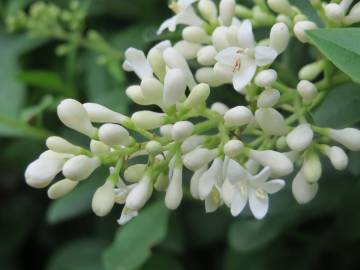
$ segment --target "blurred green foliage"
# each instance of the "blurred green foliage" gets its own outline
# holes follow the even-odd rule
[[[0,148],[0,269],[8,270],[27,269],[65,270],[198,269],[250,270],[261,269],[360,269],[360,211],[360,157],[359,153],[351,154],[349,171],[339,174],[328,167],[320,182],[320,192],[314,201],[305,206],[298,206],[291,195],[290,185],[271,201],[272,206],[269,214],[263,221],[255,221],[247,211],[235,220],[224,207],[214,214],[205,214],[203,204],[190,200],[185,200],[178,211],[170,214],[158,200],[164,199],[158,197],[141,212],[138,218],[121,228],[114,222],[120,214],[120,208],[114,209],[110,215],[101,220],[90,213],[91,195],[104,178],[107,172],[99,171],[68,196],[53,202],[49,201],[45,192],[32,189],[26,186],[22,177],[25,166],[45,149],[43,140],[49,133],[59,133],[80,144],[84,144],[83,138],[62,127],[54,112],[58,101],[65,97],[76,97],[83,101],[97,102],[124,113],[128,113],[136,109],[136,105],[130,104],[124,93],[126,87],[134,82],[134,76],[122,73],[119,62],[114,62],[106,67],[99,65],[98,51],[80,48],[75,52],[59,58],[54,52],[60,43],[49,38],[33,39],[24,33],[14,34],[6,33],[3,21],[0,25]],[[94,0],[87,3],[89,8],[85,23],[85,30],[96,30],[115,50],[122,51],[130,46],[145,49],[158,40],[154,33],[157,25],[170,14],[166,8],[166,0]],[[337,86],[312,116],[319,125],[338,127],[359,124],[360,116],[359,108],[360,90],[359,84]],[[314,59],[308,46],[296,43],[282,56],[278,65],[287,72],[281,74],[289,84],[294,84],[300,67]],[[27,9],[32,0],[1,0],[0,11],[2,20],[23,8]],[[213,91],[209,102],[222,101],[231,106],[242,101],[235,92],[220,88]],[[293,1],[312,18],[316,18],[307,1]],[[68,1],[47,1],[66,8]],[[178,37],[180,33],[175,33],[172,38]]]

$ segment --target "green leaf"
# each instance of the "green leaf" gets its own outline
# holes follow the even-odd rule
[[[169,254],[154,254],[141,268],[141,270],[150,270],[169,269],[171,266],[171,270],[184,270],[185,268],[181,265],[180,261],[175,258]]]
[[[360,121],[360,86],[355,84],[345,84],[332,89],[320,106],[316,110],[313,115],[315,123],[320,126],[335,128],[342,128],[353,125]],[[360,65],[359,70],[360,72]]]
[[[307,33],[311,41],[332,63],[345,73],[351,77],[354,82],[360,83],[360,49],[359,45],[360,39],[360,28],[343,28],[339,29],[317,29],[309,31]]]
[[[151,248],[161,242],[165,238],[167,231],[167,227],[169,212],[165,207],[162,201],[158,201],[150,206],[145,207],[135,219],[131,221],[123,227],[119,228],[114,241],[110,247],[104,252],[104,262],[106,270],[130,270],[135,269],[142,265],[151,255]]]
[[[44,96],[43,97],[39,103],[33,106],[28,107],[24,109],[21,113],[21,118],[26,122],[30,121],[33,118],[41,114],[46,110],[55,104],[54,98],[52,96],[48,95]]]
[[[81,183],[70,193],[64,197],[56,200],[50,205],[47,214],[47,221],[52,224],[55,224],[90,212],[91,208],[91,203],[92,197],[97,187],[98,187],[105,181],[106,177],[103,170],[97,170],[90,178]]]
[[[360,176],[360,152],[350,152],[349,155],[349,161],[350,159],[349,166],[349,171],[355,176]]]
[[[105,244],[101,241],[94,239],[78,239],[70,242],[59,248],[56,252],[51,258],[46,269],[49,270],[102,270],[103,268],[101,262],[101,251],[105,248]]]

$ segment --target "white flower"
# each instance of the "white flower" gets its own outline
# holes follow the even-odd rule
[[[194,125],[189,121],[179,121],[174,124],[172,130],[172,139],[176,142],[181,142],[185,140],[186,138],[190,137],[193,131]]]
[[[246,206],[247,200],[249,202],[250,209],[256,219],[262,219],[268,211],[269,205],[269,199],[268,194],[272,194],[277,192],[284,187],[285,181],[278,179],[267,181],[270,175],[270,168],[266,167],[256,175],[252,175],[234,160],[230,160],[228,164],[227,174],[227,178],[233,187],[232,197],[230,201],[230,209],[233,216],[239,215]]]
[[[56,136],[51,136],[47,138],[46,142],[46,146],[51,150],[58,153],[77,154],[78,154],[81,148],[78,146],[72,144],[66,140],[60,137]]]
[[[119,125],[115,124],[103,124],[99,129],[99,139],[104,143],[111,146],[112,145],[128,145],[130,142],[130,137],[129,133],[126,129]]]
[[[259,108],[255,113],[255,117],[256,121],[264,132],[269,135],[285,135],[287,130],[285,120],[281,113],[279,113],[276,109],[270,108]]]
[[[328,145],[325,149],[325,154],[327,155],[335,169],[339,170],[343,170],[348,166],[349,160],[348,156],[347,155],[343,149],[337,146],[328,147]]]
[[[173,161],[174,162],[170,161],[169,164],[171,167],[169,171],[169,185],[166,191],[165,200],[165,204],[168,209],[173,210],[174,210],[179,207],[183,197],[182,182],[182,166],[176,166],[175,161],[176,156],[174,156]]]
[[[142,208],[145,204],[150,198],[153,190],[153,184],[151,180],[148,176],[144,176],[132,190],[131,190],[126,199],[125,207],[132,210],[136,211]]]
[[[108,214],[111,210],[112,209],[115,202],[114,183],[111,181],[106,181],[102,186],[97,189],[93,196],[92,201],[92,209],[94,213],[98,216],[102,217]]]
[[[174,16],[164,21],[159,28],[157,32],[157,34],[161,34],[165,29],[167,29],[173,33],[176,29],[177,24],[183,24],[187,25],[200,26],[203,22],[196,14],[192,6],[190,6],[198,0],[179,0],[177,1],[173,1],[169,6],[169,7],[175,14]]]
[[[138,215],[138,211],[129,209],[129,208],[125,206],[122,211],[120,218],[117,221],[119,225],[123,225],[125,224]]]
[[[64,196],[73,190],[79,182],[70,180],[65,178],[57,182],[50,186],[47,192],[49,198],[52,199],[57,199]]]
[[[302,124],[301,124],[295,128],[287,135],[286,140],[286,141],[288,145],[292,150],[301,151],[305,150],[311,143],[313,139],[314,134],[309,124],[305,123],[304,123]]]
[[[114,198],[116,203],[121,204],[125,204],[126,200],[127,197],[130,192],[136,185],[137,184],[134,184],[126,185],[123,180],[119,177],[117,184],[117,186],[114,190],[115,197]]]
[[[69,179],[76,181],[81,181],[86,179],[92,174],[94,170],[100,166],[101,164],[100,160],[96,157],[90,157],[83,155],[78,155],[68,160],[64,165],[62,171],[64,176]]]
[[[83,105],[88,114],[89,117],[92,122],[101,123],[113,123],[122,124],[127,118],[126,116],[114,111],[113,111],[106,107],[99,104],[93,103],[84,103]]]
[[[330,129],[329,136],[331,139],[336,141],[348,148],[349,150],[354,151],[360,151],[360,131],[359,129],[351,128],[345,128],[343,129],[337,129],[339,130],[334,129]]]
[[[318,184],[317,182],[313,183],[309,183],[305,178],[303,171],[301,169],[295,177],[292,183],[292,190],[294,197],[299,204],[305,204],[309,202],[314,198],[317,193],[318,189]]]
[[[189,152],[182,156],[184,166],[190,170],[195,171],[199,169],[207,164],[215,158],[215,152],[211,150],[204,148],[199,147]]]
[[[153,77],[153,72],[151,66],[146,57],[143,51],[137,49],[130,47],[132,48],[128,48],[125,52],[125,60],[123,66],[126,71],[134,71],[136,74],[140,79],[149,78]]]
[[[168,70],[165,76],[164,80],[164,84],[163,101],[165,104],[170,106],[175,104],[181,100],[184,96],[186,88],[186,76],[184,72],[180,69],[178,68],[175,68]]]
[[[200,178],[207,169],[207,165],[206,165],[195,171],[191,178],[190,183],[190,192],[192,196],[196,199],[200,199],[199,192],[199,182]]]
[[[244,20],[238,30],[238,47],[229,47],[219,52],[215,58],[218,62],[214,67],[215,71],[226,74],[232,78],[233,85],[236,91],[243,92],[244,88],[250,83],[255,74],[257,66],[264,66],[273,62],[278,54],[273,48],[265,46],[256,46],[255,39],[252,30],[252,23],[248,20]]]

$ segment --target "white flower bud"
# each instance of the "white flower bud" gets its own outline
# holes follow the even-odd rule
[[[184,40],[189,42],[192,43],[200,43],[198,44],[208,43],[211,41],[210,38],[206,32],[202,27],[198,26],[187,26],[189,27],[185,27],[182,33],[182,36]]]
[[[293,170],[293,164],[290,160],[285,154],[270,150],[261,151],[255,150],[250,150],[249,153],[250,158],[251,158],[265,167],[267,166],[270,167],[273,176],[279,177],[284,176],[290,174]]]
[[[202,174],[207,170],[207,166],[204,166],[199,169],[195,171],[191,178],[190,183],[190,192],[192,196],[196,199],[200,199],[199,192],[199,180]]]
[[[212,104],[210,109],[213,111],[217,112],[218,113],[221,115],[225,115],[225,113],[229,110],[228,106],[223,103],[219,102],[216,102]]]
[[[184,96],[185,95],[186,85],[186,77],[182,70],[177,68],[173,68],[175,69],[171,69],[166,73],[164,81],[164,91],[163,100],[165,104],[169,105],[173,105],[180,101]]]
[[[330,3],[328,4],[324,4],[324,8],[325,14],[327,18],[334,22],[340,23],[344,17],[345,16],[344,11],[341,7],[341,6],[335,3]]]
[[[221,0],[219,6],[219,14],[220,20],[223,25],[227,26],[231,25],[235,12],[235,7],[236,5],[235,0]]]
[[[274,89],[266,89],[260,94],[258,99],[257,102],[257,106],[260,108],[269,108],[274,106],[278,101],[280,97],[280,93],[278,90]]]
[[[347,155],[343,149],[337,146],[334,146],[330,147],[326,146],[325,153],[328,157],[329,158],[331,163],[336,170],[343,170],[348,166],[349,160],[348,156]]]
[[[144,175],[147,165],[145,164],[136,164],[128,167],[124,172],[124,177],[126,181],[132,183],[140,181]]]
[[[196,84],[191,71],[186,60],[183,55],[176,50],[176,49],[170,47],[166,49],[165,49],[163,53],[163,57],[167,66],[171,69],[175,69],[176,68],[181,69],[183,73],[186,77],[186,82],[189,88],[193,88]]]
[[[144,95],[140,86],[138,85],[131,85],[133,86],[129,86],[126,90],[126,94],[131,100],[137,104],[142,105],[149,105],[153,103],[151,99],[147,99]]]
[[[266,87],[271,86],[272,83],[276,81],[277,77],[277,73],[275,70],[271,69],[267,69],[267,70],[260,71],[255,77],[255,84],[260,87]]]
[[[303,173],[305,178],[309,183],[313,183],[319,181],[320,178],[322,173],[322,168],[320,160],[317,154],[315,153],[310,153],[305,156],[303,167]]]
[[[126,129],[119,125],[115,124],[103,124],[99,129],[99,133],[98,133],[100,141],[101,141],[106,144],[111,146],[114,145],[128,145],[130,142],[130,137],[129,133]]]
[[[166,192],[165,199],[165,204],[167,208],[171,210],[175,210],[180,204],[183,196],[182,183],[182,167],[176,168],[175,166],[173,173],[173,174]]]
[[[354,0],[341,0],[339,4],[340,6],[340,7],[344,10],[345,14],[350,7]],[[356,5],[355,3],[354,7]]]
[[[290,4],[288,0],[267,0],[267,3],[272,10],[278,13],[284,14],[289,16],[292,17],[293,13],[294,13]]]
[[[343,128],[345,129],[340,129],[338,130],[334,129],[330,129],[329,136],[331,139],[336,141],[348,148],[349,150],[354,151],[360,151],[360,130],[353,128]]]
[[[89,117],[92,122],[101,123],[116,123],[120,124],[124,122],[123,121],[127,119],[127,117],[121,114],[111,110],[104,106],[94,103],[85,103],[83,105]]]
[[[193,131],[193,124],[189,121],[179,121],[174,124],[172,128],[172,139],[177,142],[180,142],[191,136],[191,135]]]
[[[148,52],[147,59],[151,66],[153,70],[153,71],[160,80],[163,80],[164,77],[166,72],[166,66],[165,62],[163,58],[162,51],[156,48],[153,48]]]
[[[190,170],[195,171],[199,169],[207,164],[216,157],[215,156],[215,152],[208,149],[202,148],[197,148],[192,151],[184,155],[183,156],[183,162],[186,167]]]
[[[26,169],[25,174],[25,179],[27,184],[32,187],[37,188],[43,188],[49,185],[50,183],[61,170],[64,163],[63,159],[59,157],[41,157],[39,158],[29,164]]]
[[[76,186],[79,182],[70,180],[65,178],[57,182],[50,186],[47,192],[49,198],[52,199],[57,199],[62,197],[66,195],[72,191]]]
[[[193,88],[190,93],[186,99],[183,104],[183,106],[190,109],[190,108],[194,108],[200,105],[204,104],[204,103],[209,96],[210,94],[210,86],[204,83],[200,83]]]
[[[301,68],[298,74],[299,78],[302,80],[306,80],[310,81],[315,79],[324,69],[323,62],[319,61],[318,62],[314,62],[306,65]]]
[[[296,23],[293,30],[295,35],[299,41],[303,43],[307,43],[309,40],[305,31],[315,29],[317,28],[317,26],[314,22],[310,21],[300,21]]]
[[[297,90],[300,95],[304,100],[304,101],[309,102],[313,101],[314,99],[317,95],[317,89],[315,85],[309,81],[305,80],[301,80],[298,84],[297,86]]]
[[[228,157],[233,158],[239,155],[241,152],[244,146],[244,144],[239,140],[234,139],[229,141],[224,145],[224,152]]]
[[[193,135],[184,140],[182,144],[181,145],[181,151],[184,155],[185,154],[193,150],[197,147],[203,143],[203,137],[198,135]]]
[[[283,14],[279,14],[276,18],[276,21],[282,23],[286,24],[288,28],[292,28],[293,26],[293,20],[288,16]]]
[[[229,109],[224,115],[224,121],[226,126],[231,127],[237,127],[242,126],[248,124],[252,120],[253,116],[252,112],[246,107],[244,106],[236,106],[236,107]]]
[[[288,145],[292,150],[301,151],[305,150],[311,143],[312,142],[314,133],[309,124],[305,123],[306,124],[301,124],[295,128],[287,135],[286,140],[286,141]]]
[[[72,158],[67,161],[64,165],[62,171],[64,176],[70,180],[79,181],[86,179],[91,175],[96,168],[100,166],[100,162],[98,158],[94,157],[92,158],[84,155],[80,155]]]
[[[225,179],[221,188],[222,193],[222,197],[224,202],[229,208],[231,207],[231,203],[233,199],[234,191],[234,187],[232,183],[227,179]]]
[[[210,0],[200,0],[198,4],[198,8],[201,15],[209,22],[213,22],[217,20],[217,8],[214,2]]]
[[[106,181],[105,184],[98,188],[94,194],[92,200],[92,209],[95,214],[100,217],[106,216],[112,209],[115,203],[115,200],[114,185],[112,181]]]
[[[159,142],[155,141],[150,141],[146,143],[146,145],[145,149],[149,154],[154,155],[159,154],[162,150],[162,146]]]
[[[229,47],[230,47],[229,40],[228,42],[227,36],[228,30],[227,32],[227,27],[223,26],[219,26],[221,27],[217,27],[214,31],[211,38],[213,45],[218,52],[219,52]]]
[[[217,52],[214,46],[210,45],[209,46],[205,46],[200,49],[197,53],[197,62],[202,65],[207,66],[211,66],[215,64],[216,62],[215,57],[217,53]]]
[[[271,135],[283,135],[287,133],[284,117],[276,110],[272,108],[259,108],[255,113],[255,118],[257,122],[261,128],[266,134]]]
[[[145,99],[150,100],[155,104],[160,102],[162,101],[163,91],[163,86],[161,82],[154,78],[144,78],[141,82],[141,83],[140,87],[142,92]]]
[[[56,136],[51,136],[47,138],[46,142],[46,146],[51,150],[58,153],[77,154],[78,154],[81,149],[81,148],[77,146],[72,144],[66,140],[60,137]]]
[[[174,45],[174,48],[179,52],[186,58],[184,59],[190,60],[196,58],[198,52],[202,46],[201,45],[197,43],[193,43],[183,40],[181,40]]]
[[[165,119],[165,115],[163,113],[159,113],[151,111],[149,111],[143,110],[145,111],[140,111],[136,112],[132,115],[131,119],[137,127],[148,130],[158,128],[163,125]]]
[[[214,70],[212,67],[202,67],[204,68],[199,68],[196,72],[195,76],[197,81],[202,82],[200,83],[205,83],[212,87],[217,87],[229,81],[227,77],[223,74],[215,71]]]
[[[274,24],[271,29],[270,36],[270,46],[277,51],[278,55],[279,54],[285,51],[288,45],[289,39],[289,31],[288,26],[284,23],[281,22]]]
[[[155,185],[154,183],[154,188],[158,191],[166,191],[168,187],[169,183],[169,178],[167,174],[161,173],[160,173],[156,180]]]
[[[102,142],[95,140],[91,140],[90,145],[90,151],[95,154],[101,154],[105,153],[110,152],[110,147]]]
[[[305,204],[309,202],[314,198],[317,193],[318,189],[318,183],[316,182],[314,183],[310,183],[305,179],[304,174],[302,170],[301,169],[295,177],[292,183],[292,192],[294,196],[294,197],[299,204]]]
[[[171,124],[166,124],[168,125],[164,125],[160,127],[160,133],[162,136],[171,137],[171,133],[173,125]]]
[[[151,196],[153,190],[153,186],[151,180],[148,176],[144,176],[138,183],[131,191],[128,196],[126,200],[126,207],[132,210],[138,210],[142,208],[149,199]]]
[[[71,99],[65,99],[59,104],[57,108],[57,112],[58,116],[62,123],[68,127],[86,135],[92,138],[96,133],[96,128],[92,126],[88,115],[83,105],[79,102],[75,100]]]
[[[352,8],[349,13],[345,18],[345,23],[350,25],[355,23],[360,22],[360,2],[357,2]]]

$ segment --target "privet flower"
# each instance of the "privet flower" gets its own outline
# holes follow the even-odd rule
[[[293,30],[295,35],[300,42],[305,43],[309,41],[305,31],[315,29],[317,28],[317,26],[314,22],[310,21],[300,21],[296,23]]]
[[[50,186],[47,192],[49,198],[52,199],[57,199],[62,197],[69,193],[76,187],[79,182],[71,180],[65,178],[65,179],[60,180]]]
[[[94,194],[92,200],[92,209],[94,213],[98,216],[102,217],[106,215],[110,212],[113,207],[115,203],[115,199],[114,184],[112,181],[108,180],[105,184],[98,188]]]
[[[309,202],[314,198],[317,193],[318,189],[318,184],[317,182],[311,183],[307,181],[304,175],[303,170],[300,170],[297,174],[292,183],[292,192],[294,196],[294,197],[299,204],[305,204]]]
[[[93,172],[96,168],[100,166],[100,160],[96,157],[91,157],[93,158],[83,155],[79,155],[69,159],[64,165],[62,169],[63,175],[67,178],[76,181],[81,181],[87,179]]]
[[[288,145],[292,150],[301,151],[305,150],[311,143],[313,139],[314,134],[309,124],[305,123],[298,126],[289,133],[286,138],[286,141]]]
[[[343,128],[345,129],[340,129],[338,130],[334,129],[330,129],[329,133],[329,137],[335,141],[336,141],[348,148],[349,150],[354,151],[360,151],[360,130],[353,128]]]

